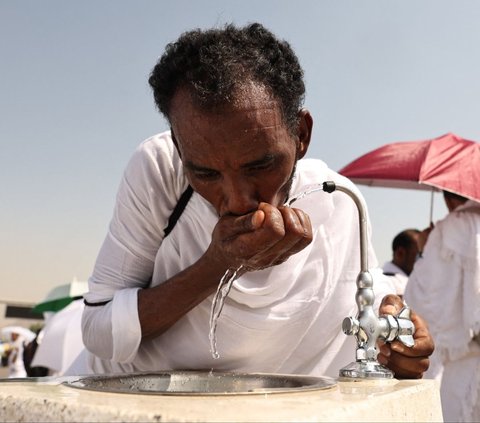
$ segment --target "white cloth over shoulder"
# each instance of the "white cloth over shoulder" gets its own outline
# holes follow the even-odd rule
[[[408,275],[399,267],[391,261],[386,261],[383,267],[383,272],[385,276],[389,278],[395,287],[396,293],[398,295],[403,295],[406,285],[408,281]]]
[[[137,306],[137,290],[146,287],[150,278],[154,287],[197,261],[207,249],[218,217],[213,207],[199,195],[194,193],[173,231],[163,240],[163,230],[169,216],[186,185],[180,162],[168,136],[164,134],[145,141],[128,168],[118,196],[114,218],[91,279],[87,301],[99,301],[114,297],[106,307],[86,307],[83,320],[84,340],[91,352],[88,356],[89,371],[94,373],[144,371],[166,369],[217,369],[256,372],[296,373],[337,376],[339,368],[354,360],[354,341],[340,331],[343,318],[356,312],[355,281],[360,268],[358,214],[354,202],[342,192],[327,193],[319,192],[299,200],[292,206],[306,210],[312,221],[314,242],[279,266],[245,274],[235,281],[218,322],[217,333],[219,359],[212,359],[209,342],[209,317],[213,294],[195,307],[166,332],[153,340],[142,341]],[[331,180],[358,191],[350,181],[331,170],[321,160],[299,160],[291,191],[294,195],[303,191],[305,187]],[[378,300],[394,289],[384,282],[375,287]],[[370,265],[377,266],[373,250],[369,244]]]
[[[164,132],[145,140],[136,150],[128,164],[119,187],[114,212],[107,235],[98,255],[92,276],[89,281],[89,291],[84,298],[91,303],[114,300],[103,307],[87,307],[82,318],[83,343],[98,357],[120,361],[130,360],[124,354],[123,339],[135,340],[137,348],[140,342],[140,327],[136,310],[137,304],[137,290],[148,286],[152,276],[155,258],[164,236],[164,229],[167,225],[168,219],[188,184],[184,176],[180,158],[174,146],[169,132]],[[128,321],[128,326],[122,327],[123,321]],[[126,330],[131,331],[127,337]]]

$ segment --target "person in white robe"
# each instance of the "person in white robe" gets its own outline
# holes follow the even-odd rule
[[[26,340],[25,337],[18,333],[12,331],[11,336],[11,340],[8,358],[8,371],[9,369],[8,378],[23,378],[27,377],[27,374],[23,358],[23,354]]]
[[[413,269],[415,262],[421,253],[421,249],[419,245],[419,240],[421,232],[417,229],[406,229],[395,236],[392,242],[392,260],[385,262],[383,266],[383,272],[391,281],[395,285],[396,295],[403,296],[406,284],[407,284],[408,278]]]
[[[359,195],[352,183],[327,167],[321,160],[304,159],[311,139],[313,118],[302,105],[305,90],[302,69],[288,43],[279,40],[259,23],[240,28],[230,25],[220,29],[190,31],[168,46],[149,78],[157,106],[170,123],[171,130],[148,139],[137,149],[124,174],[109,231],[97,259],[85,299],[82,326],[88,372],[101,373],[186,369],[215,369],[254,372],[296,373],[337,376],[339,367],[354,360],[354,341],[341,333],[341,319],[356,313],[355,280],[360,268],[358,212],[354,203],[345,193],[315,193],[287,206],[287,199],[329,179],[347,186]],[[414,348],[397,343],[381,346],[378,359],[402,377],[422,377],[434,345],[421,317],[412,313],[417,329]],[[213,358],[209,340],[209,320],[213,295],[224,273],[239,270],[216,326],[219,358]],[[403,305],[399,297],[388,297],[381,307],[384,312],[399,312]],[[386,284],[375,286],[378,302],[393,289]],[[368,244],[371,267],[377,266],[373,248]],[[178,219],[170,232],[165,229],[174,216]]]
[[[435,351],[432,357],[434,366],[427,375],[441,380],[441,394],[443,413],[445,421],[480,421],[480,346],[478,342],[478,334],[480,330],[480,203],[445,192],[444,196],[449,212],[446,217],[437,223],[430,234],[422,256],[417,262],[407,284],[405,295],[406,302],[423,316],[428,323],[435,342]]]

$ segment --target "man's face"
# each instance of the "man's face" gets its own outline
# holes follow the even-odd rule
[[[414,235],[412,238],[412,244],[408,248],[402,247],[399,248],[399,252],[397,262],[396,264],[408,275],[412,272],[413,268],[418,257],[419,252],[418,243],[418,235]]]
[[[412,272],[414,265],[418,257],[419,250],[417,245],[415,242],[411,247],[406,250],[406,254],[405,267],[404,272],[408,275]]]
[[[303,122],[303,131],[299,129],[299,135],[291,135],[283,121],[281,112],[276,102],[259,86],[249,86],[238,95],[234,106],[217,112],[204,112],[193,104],[187,91],[182,89],[177,92],[172,103],[170,118],[175,141],[183,162],[187,177],[193,189],[201,195],[214,206],[219,216],[232,215],[243,215],[257,209],[260,202],[266,202],[275,206],[282,205],[289,193],[291,179],[297,159],[303,157],[307,149],[310,137],[311,123],[309,127]]]

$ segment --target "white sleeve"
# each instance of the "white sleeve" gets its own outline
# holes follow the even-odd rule
[[[168,133],[163,133],[147,140],[140,145],[127,166],[118,191],[113,216],[106,237],[98,255],[92,275],[89,280],[89,291],[85,296],[85,300],[92,304],[111,301],[102,306],[86,306],[83,314],[82,323],[83,341],[88,350],[99,357],[120,362],[129,362],[135,357],[141,338],[141,332],[137,304],[137,294],[139,289],[148,287],[152,276],[155,257],[163,239],[168,220],[187,184],[183,173],[180,159]]]

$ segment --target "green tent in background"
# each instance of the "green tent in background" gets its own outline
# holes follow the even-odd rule
[[[74,300],[82,298],[83,294],[88,291],[88,282],[84,281],[77,281],[75,278],[71,283],[60,285],[52,289],[46,296],[45,300],[35,305],[35,307],[31,310],[36,313],[51,312],[56,312],[64,308]]]

